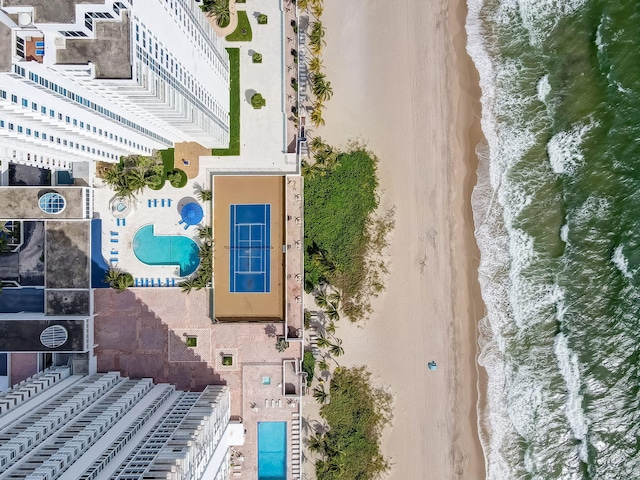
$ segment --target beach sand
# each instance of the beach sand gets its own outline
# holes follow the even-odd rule
[[[478,121],[480,111],[476,72],[466,54],[464,24],[466,8],[463,0],[420,0],[351,0],[343,2],[326,2],[322,20],[327,30],[323,59],[334,93],[325,110],[326,127],[314,132],[333,145],[343,145],[352,140],[361,140],[380,158],[381,209],[395,208],[395,227],[388,251],[390,272],[386,281],[386,291],[374,301],[374,313],[368,321],[356,326],[342,319],[336,335],[344,340],[345,355],[339,361],[345,365],[367,365],[377,383],[394,390],[394,422],[385,432],[382,444],[383,452],[393,464],[389,479],[484,479],[484,455],[479,442],[477,420],[478,382],[476,326],[484,311],[477,280],[477,252],[469,197],[475,181],[475,146],[481,138]],[[429,371],[426,364],[432,359],[438,363],[437,371]]]

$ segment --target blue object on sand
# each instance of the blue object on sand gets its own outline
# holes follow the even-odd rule
[[[429,370],[434,371],[437,369],[437,365],[435,361],[430,361],[428,364],[428,366]]]

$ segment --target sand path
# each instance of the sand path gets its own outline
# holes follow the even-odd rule
[[[328,102],[325,117],[327,126],[319,132],[327,142],[338,145],[360,138],[379,156],[383,209],[396,208],[396,226],[389,249],[391,260],[386,292],[374,302],[375,313],[365,325],[355,326],[341,320],[337,335],[343,339],[346,353],[341,364],[368,365],[378,383],[391,387],[395,393],[395,420],[383,439],[383,451],[394,463],[390,479],[484,479],[484,461],[478,440],[477,419],[476,323],[484,311],[477,284],[476,252],[470,208],[470,191],[475,181],[473,148],[480,135],[471,110],[479,114],[474,74],[465,53],[464,2],[444,0],[390,2],[386,0],[350,0],[346,2],[326,2],[322,19],[327,29],[324,62],[328,79],[332,82],[334,97]],[[439,364],[436,372],[428,371],[426,363],[433,359]]]

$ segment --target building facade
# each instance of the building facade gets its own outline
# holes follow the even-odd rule
[[[195,0],[0,0],[0,159],[54,169],[70,169],[73,162],[100,161],[115,162],[121,155],[148,154],[153,150],[171,147],[174,142],[194,141],[208,148],[225,147],[229,140],[229,73],[228,56]]]
[[[130,380],[112,372],[90,376],[71,375],[68,367],[55,367],[33,377],[0,396],[0,477],[7,479],[74,479],[201,479],[220,480],[228,478],[230,461],[229,452],[230,393],[226,386],[209,386],[202,392],[180,392],[170,385],[154,385],[151,379]]]

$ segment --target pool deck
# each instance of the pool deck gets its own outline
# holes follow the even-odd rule
[[[244,445],[235,447],[236,459],[233,471],[237,478],[253,479],[257,478],[257,423],[263,421],[287,421],[287,471],[292,472],[292,451],[300,451],[300,439],[293,437],[294,420],[299,423],[302,377],[294,371],[293,361],[302,357],[302,342],[292,342],[285,352],[280,353],[275,349],[276,337],[283,334],[284,323],[212,323],[209,317],[211,296],[209,290],[193,291],[188,295],[176,289],[146,288],[128,290],[120,294],[111,289],[96,289],[95,294],[96,311],[100,313],[95,320],[95,336],[98,371],[120,370],[123,375],[135,378],[152,377],[156,383],[167,382],[187,390],[202,390],[207,384],[227,384],[231,390],[231,408],[232,420],[241,420],[246,430]],[[197,336],[197,347],[186,347],[185,336]],[[233,356],[232,366],[222,366],[222,354]],[[262,379],[266,376],[270,377],[270,385],[263,385]],[[285,386],[294,393],[285,395]]]
[[[204,213],[202,225],[207,224],[211,214],[211,203],[199,201],[197,195],[200,188],[207,188],[208,184],[206,177],[203,173],[188,181],[186,186],[179,189],[172,187],[167,181],[161,190],[156,191],[147,188],[136,196],[128,199],[129,207],[125,215],[114,214],[113,207],[116,197],[115,193],[109,188],[103,185],[100,180],[96,180],[96,184],[101,187],[94,190],[94,209],[98,218],[102,219],[102,253],[106,263],[130,273],[136,279],[152,279],[155,287],[159,279],[163,287],[176,285],[183,280],[180,274],[178,265],[154,266],[143,263],[136,257],[132,247],[133,238],[138,229],[145,225],[154,224],[154,235],[182,235],[190,238],[200,245],[197,235],[198,226],[190,226],[186,231],[180,222],[181,218],[180,214],[182,206],[190,202],[196,202],[203,207]],[[149,206],[149,201],[154,205],[157,201],[157,206]]]

